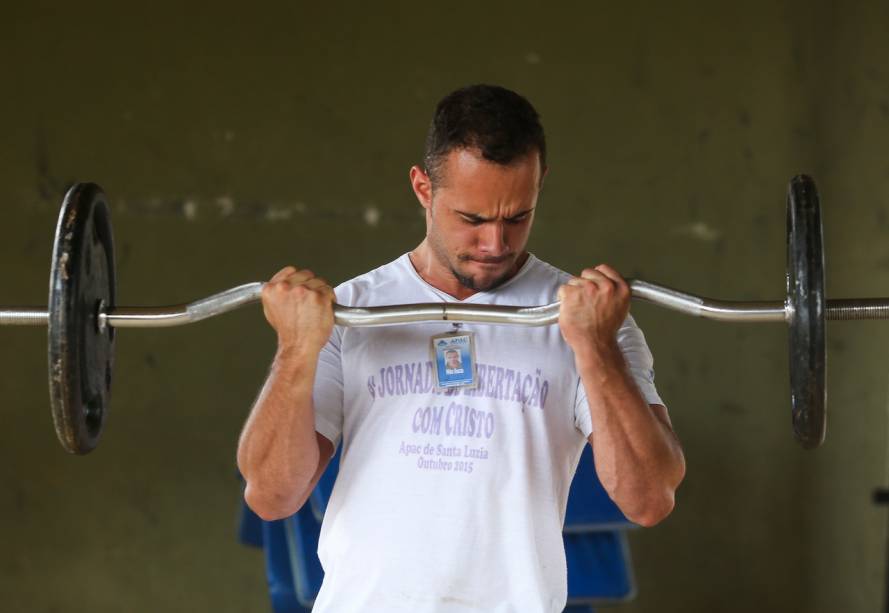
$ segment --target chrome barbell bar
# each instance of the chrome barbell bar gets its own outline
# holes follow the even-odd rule
[[[369,327],[439,321],[536,326],[551,325],[559,320],[560,301],[531,307],[467,304],[450,302],[358,307],[334,304],[335,323],[347,327]],[[117,307],[106,309],[100,307],[96,320],[100,327],[106,325],[118,328],[151,328],[180,326],[204,320],[261,301],[262,281],[243,285],[185,304],[156,307]],[[789,304],[781,301],[729,301],[706,298],[641,280],[629,280],[632,298],[691,316],[718,321],[741,322],[787,322],[793,317]],[[889,319],[889,298],[827,299],[826,319],[836,321]],[[45,326],[48,320],[48,310],[40,307],[0,307],[0,325]]]

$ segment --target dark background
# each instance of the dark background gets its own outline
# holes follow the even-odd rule
[[[495,82],[520,91],[538,107],[547,131],[551,165],[530,247],[537,255],[570,272],[605,261],[627,274],[713,297],[778,300],[784,287],[784,194],[791,175],[807,171],[817,179],[824,206],[829,292],[833,297],[889,294],[889,6],[884,2],[785,1],[738,3],[282,3],[267,5],[223,2],[196,7],[19,3],[4,10],[0,28],[0,183],[3,187],[0,303],[44,305],[54,220],[65,186],[74,180],[100,182],[111,200],[117,250],[120,305],[173,304],[267,277],[289,262],[312,269],[336,283],[393,259],[421,240],[424,220],[407,183],[436,101],[448,91],[471,82]],[[37,328],[0,329],[0,481],[0,592],[3,611],[267,611],[262,553],[235,543],[239,488],[234,476],[237,436],[273,354],[274,338],[256,306],[206,322],[173,330],[119,332],[112,411],[100,449],[85,457],[66,456],[54,438],[46,390],[45,333]],[[886,483],[887,329],[883,323],[830,325],[828,343],[830,428],[824,448],[803,452],[790,438],[786,334],[781,325],[716,324],[637,304],[632,308],[655,354],[658,384],[687,453],[689,471],[673,515],[660,526],[630,535],[640,596],[620,611],[876,611],[882,599],[886,511],[870,504],[870,489]]]

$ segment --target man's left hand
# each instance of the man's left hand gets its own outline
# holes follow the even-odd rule
[[[611,350],[614,346],[617,332],[628,314],[631,293],[628,285],[618,272],[606,264],[602,264],[593,268],[584,269],[579,277],[575,277],[559,289],[558,295],[561,302],[559,318],[559,324],[562,336],[576,354],[591,350]]]

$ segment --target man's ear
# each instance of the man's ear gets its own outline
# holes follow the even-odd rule
[[[429,212],[432,204],[432,183],[430,178],[427,174],[421,167],[415,165],[411,167],[409,175],[412,188],[420,204]]]

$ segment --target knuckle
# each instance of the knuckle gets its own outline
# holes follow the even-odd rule
[[[277,273],[271,278],[275,279],[279,279],[288,277],[294,274],[298,270],[293,266],[286,266]]]

